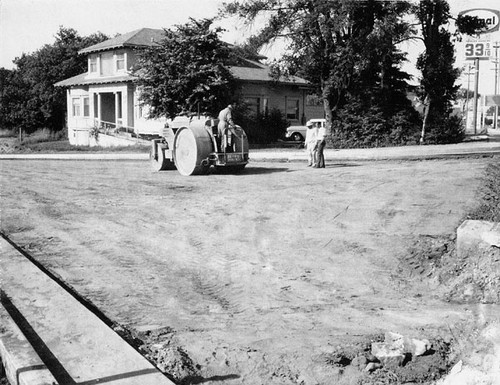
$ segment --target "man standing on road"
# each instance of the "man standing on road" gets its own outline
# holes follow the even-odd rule
[[[324,149],[326,145],[326,132],[325,128],[323,124],[321,124],[318,130],[317,136],[316,147],[315,155],[314,168],[325,168],[324,151]]]
[[[314,157],[317,140],[317,127],[314,127],[314,124],[310,121],[308,121],[306,125],[307,127],[305,142],[306,149],[308,157],[308,167],[313,166],[315,162],[315,155]]]
[[[218,126],[218,134],[220,142],[221,150],[232,145],[231,135],[234,134],[234,129],[235,125],[232,118],[232,114],[233,104],[229,104],[225,109],[221,110],[218,116],[219,121]]]

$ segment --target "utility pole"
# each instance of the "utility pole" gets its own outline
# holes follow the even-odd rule
[[[496,41],[493,47],[495,50],[495,72],[494,93],[496,97],[498,94],[498,66],[499,62],[498,55],[498,48],[500,48],[500,45]],[[498,129],[498,106],[499,105],[495,104],[494,115],[494,129]],[[496,99],[497,99],[495,96],[495,103],[497,103]]]
[[[470,83],[470,75],[475,74],[472,71],[475,67],[469,63],[468,66],[468,70],[466,74],[467,76],[467,85],[466,100],[465,107],[466,119],[466,123],[465,127],[467,128],[469,125],[468,126],[469,116],[469,103]]]
[[[478,95],[479,73],[479,58],[475,58],[475,69],[476,67],[475,76],[474,95],[473,116],[473,121],[474,135],[477,135],[477,127],[478,99]]]

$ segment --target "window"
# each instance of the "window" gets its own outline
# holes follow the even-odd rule
[[[89,59],[89,72],[92,73],[97,73],[98,66],[97,65],[97,58],[98,57],[94,56]]]
[[[244,100],[245,104],[249,111],[255,115],[260,114],[264,114],[268,113],[269,105],[269,99],[266,97],[262,98],[258,97],[246,97]]]
[[[269,99],[267,98],[262,98],[262,110],[264,114],[268,114],[269,112]]]
[[[290,120],[298,120],[299,118],[299,99],[297,98],[287,98],[286,101],[286,118]]]
[[[90,106],[89,97],[84,97],[83,100],[83,116],[85,117],[89,117],[90,115]]]
[[[73,98],[72,101],[72,114],[74,117],[81,116],[81,111],[80,98]]]
[[[260,98],[256,97],[248,97],[244,99],[245,104],[251,114],[256,115],[260,113]]]
[[[125,68],[125,54],[123,53],[119,53],[121,54],[116,54],[116,70],[119,71],[123,71]]]

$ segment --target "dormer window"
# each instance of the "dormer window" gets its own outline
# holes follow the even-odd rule
[[[91,56],[89,60],[89,72],[92,73],[97,73],[98,66],[97,61],[97,56]]]
[[[124,71],[125,69],[125,54],[123,53],[117,53],[116,56],[116,71]]]

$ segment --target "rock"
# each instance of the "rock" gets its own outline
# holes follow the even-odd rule
[[[371,353],[381,362],[385,365],[396,366],[402,366],[409,355],[414,356],[421,356],[428,352],[432,345],[427,339],[421,340],[406,337],[400,334],[391,332],[387,332],[385,335],[385,339],[383,343],[372,343]]]
[[[394,348],[398,347],[398,348],[403,346],[404,342],[404,336],[400,334],[392,332],[386,332],[385,334],[385,338],[384,343],[393,346]]]
[[[382,367],[382,364],[373,362],[371,362],[367,364],[365,368],[365,371],[370,372],[372,372]]]
[[[449,375],[454,375],[460,373],[462,370],[463,364],[462,360],[461,360],[457,362],[450,371]]]
[[[500,223],[476,220],[466,220],[461,224],[457,230],[456,250],[458,258],[466,258],[470,253],[474,254],[479,249],[486,250],[495,247],[500,247]]]
[[[406,355],[404,352],[403,346],[392,345],[385,342],[381,343],[373,342],[371,352],[384,366],[402,366],[404,361],[405,361]]]
[[[364,356],[357,356],[351,361],[351,365],[361,370],[367,366],[368,362],[367,358]]]
[[[405,352],[410,354],[413,356],[421,356],[425,354],[432,348],[432,344],[426,339],[422,340],[415,339],[411,339],[407,338],[404,343],[404,347]]]
[[[366,356],[368,362],[379,362],[377,358],[370,352],[365,355],[365,358]]]

